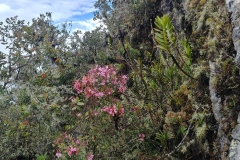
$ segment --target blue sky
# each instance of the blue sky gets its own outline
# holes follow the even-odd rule
[[[80,30],[84,33],[86,31],[92,30],[101,24],[101,21],[93,21],[93,12],[95,11],[94,4],[96,0],[0,0],[0,22],[5,22],[6,18],[13,17],[17,15],[19,20],[25,20],[25,22],[31,22],[32,18],[37,18],[40,14],[44,14],[47,12],[52,12],[52,17],[53,21],[57,23],[66,22],[71,22],[72,20],[73,25],[72,30]],[[5,47],[0,44],[0,51],[2,51]]]

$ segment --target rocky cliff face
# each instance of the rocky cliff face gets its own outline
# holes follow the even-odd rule
[[[234,59],[235,63],[235,65],[239,67],[240,65],[240,40],[240,17],[239,18],[240,10],[240,0],[226,0],[226,4],[230,13],[231,13],[231,20],[233,27],[232,34],[232,38],[234,45],[234,47],[236,51],[236,55]],[[240,113],[238,113],[237,125],[235,127],[232,131],[231,136],[232,140],[231,141],[228,158],[231,160],[236,160],[240,158]],[[237,82],[236,85],[238,85]],[[236,95],[231,95],[234,96]],[[237,105],[236,107],[238,107]],[[239,99],[239,96],[238,97]]]
[[[170,1],[166,0],[162,0],[160,8],[163,14],[168,13],[171,17],[176,29],[180,34],[184,33],[190,42],[193,49],[194,74],[198,82],[196,86],[196,90],[191,92],[199,93],[199,98],[196,93],[195,101],[200,106],[204,106],[204,110],[214,117],[214,121],[208,121],[208,130],[206,136],[206,141],[201,143],[208,143],[208,148],[201,147],[206,153],[203,157],[207,159],[215,158],[220,159],[230,159],[235,160],[240,159],[240,97],[239,77],[240,55],[240,0],[185,0],[181,1],[175,0]],[[208,82],[201,86],[201,80],[203,75]]]
[[[226,0],[226,4],[230,13],[231,13],[231,21],[233,26],[232,37],[234,45],[234,47],[237,53],[235,58],[235,62],[239,67],[240,63],[240,41],[239,43],[240,35],[240,20],[239,22],[240,18],[239,16],[240,12],[240,0]]]

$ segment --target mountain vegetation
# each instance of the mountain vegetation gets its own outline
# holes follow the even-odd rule
[[[237,122],[239,107],[239,69],[234,63],[235,52],[232,41],[232,27],[225,3],[214,0],[194,0],[190,1],[166,0],[97,0],[95,6],[97,10],[94,15],[94,19],[100,19],[105,25],[83,34],[79,31],[73,32],[71,28],[71,23],[64,23],[58,26],[54,25],[50,13],[42,14],[31,22],[20,20],[16,17],[7,18],[5,23],[0,22],[0,42],[8,49],[7,53],[0,52],[0,155],[0,159],[19,160],[35,159],[39,160],[66,159],[72,160],[113,159],[147,159],[151,160],[162,159],[217,159],[228,155],[228,146],[222,146],[222,134],[227,139],[231,139],[230,135]],[[217,103],[220,97],[221,104]],[[218,105],[222,106],[219,110]]]

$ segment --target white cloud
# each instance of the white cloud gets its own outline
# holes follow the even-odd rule
[[[77,16],[86,14],[94,11],[95,10],[94,6],[95,0],[68,0],[70,1],[64,0],[34,0],[36,1],[30,0],[1,0],[0,7],[0,12],[1,14],[0,21],[4,21],[5,19],[9,17],[18,15],[20,19],[23,19],[27,21],[31,21],[32,18],[35,18],[39,16],[39,14],[43,14],[47,12],[53,12],[52,17],[54,21],[65,21],[69,19],[73,16]]]
[[[101,25],[104,26],[104,25],[100,20],[96,20],[90,19],[89,20],[81,21],[75,21],[71,22],[74,24],[78,24],[81,28],[87,28],[87,30],[92,30],[96,28],[96,27],[100,27]]]
[[[0,4],[0,12],[2,13],[10,11],[11,9],[8,5],[4,4]]]
[[[100,20],[96,20],[90,19],[89,20],[81,21],[73,21],[72,23],[73,25],[77,25],[79,27],[74,28],[72,32],[74,32],[78,30],[82,31],[81,32],[80,37],[83,37],[84,33],[88,31],[93,30],[97,27],[103,26],[103,28],[107,28],[106,27]]]

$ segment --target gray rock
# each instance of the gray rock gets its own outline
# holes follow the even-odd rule
[[[232,130],[232,134],[231,135],[233,139],[238,140],[240,141],[240,124],[236,124],[238,125]]]
[[[220,108],[221,98],[218,98],[216,92],[216,88],[214,80],[216,75],[216,63],[214,62],[209,61],[210,71],[211,71],[210,74],[210,80],[209,87],[211,99],[212,104],[212,108],[214,115],[215,118],[219,123],[222,117],[221,113],[220,112]]]
[[[233,28],[232,37],[235,49],[237,53],[236,57],[235,58],[235,62],[237,66],[240,66],[240,44],[239,39],[240,41],[240,0],[226,0],[226,4],[228,7],[230,13],[231,11],[231,16]]]

